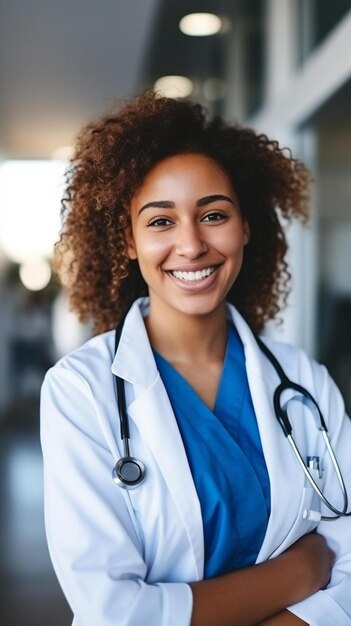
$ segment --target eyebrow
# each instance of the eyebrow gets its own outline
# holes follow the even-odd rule
[[[214,202],[221,201],[225,201],[229,202],[234,206],[233,200],[228,196],[220,194],[215,194],[201,198],[196,202],[196,206],[199,207],[205,206]],[[161,200],[159,201],[152,201],[142,206],[139,211],[139,215],[144,209],[151,208],[165,208],[167,209],[171,208],[175,208],[175,204],[173,201]]]

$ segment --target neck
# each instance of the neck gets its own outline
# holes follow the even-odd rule
[[[163,311],[161,307],[153,308],[150,301],[150,313],[145,322],[151,345],[157,351],[172,363],[185,363],[192,364],[219,361],[223,362],[226,348],[228,330],[226,316],[226,308],[224,302],[212,312],[203,316],[186,314],[176,311]]]

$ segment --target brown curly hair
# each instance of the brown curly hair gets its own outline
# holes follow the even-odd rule
[[[250,227],[250,240],[245,248],[242,269],[227,297],[240,311],[255,331],[260,331],[267,320],[275,317],[286,301],[289,290],[290,275],[286,261],[287,243],[282,223],[297,218],[304,222],[307,218],[307,204],[310,176],[304,165],[292,157],[290,151],[280,148],[277,142],[246,128],[227,124],[219,117],[210,118],[201,105],[165,97],[148,90],[130,102],[124,103],[120,109],[86,126],[78,136],[75,152],[66,175],[66,194],[62,201],[63,226],[60,239],[55,246],[55,266],[70,296],[71,307],[83,321],[93,318],[95,332],[103,332],[114,327],[135,298],[147,294],[147,286],[142,277],[137,262],[128,258],[123,228],[129,223],[129,207],[131,199],[151,168],[164,157],[184,153],[201,153],[215,160],[227,174],[236,192],[242,213]]]

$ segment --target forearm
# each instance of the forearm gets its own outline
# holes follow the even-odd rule
[[[305,598],[314,591],[308,589],[298,562],[293,567],[288,553],[261,564],[246,568],[214,579],[193,583],[192,587],[194,603],[191,626],[252,626],[260,623],[267,624],[295,625],[304,623],[287,611],[288,615],[283,611],[286,607]],[[281,614],[281,619],[292,620],[277,622],[263,621],[273,617],[277,614]]]

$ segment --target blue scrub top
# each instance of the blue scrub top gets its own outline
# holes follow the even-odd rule
[[[175,414],[184,444],[201,507],[204,533],[205,557],[204,578],[210,578],[240,568],[254,564],[263,541],[270,513],[270,488],[268,474],[263,454],[258,428],[247,379],[243,346],[235,327],[230,324],[226,352],[213,413],[176,369],[158,353],[154,352],[157,365]]]

